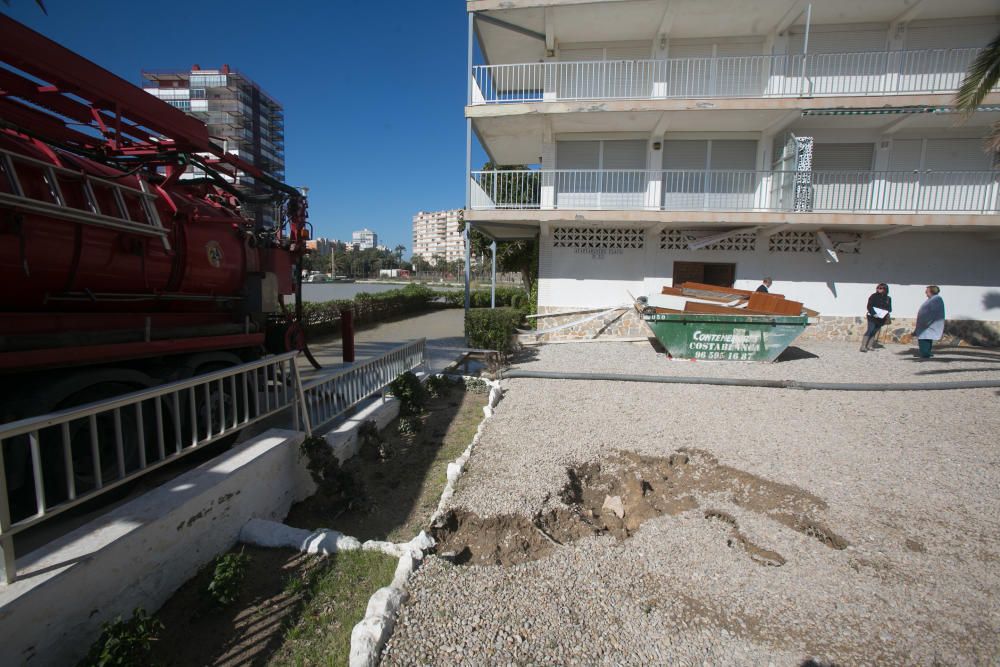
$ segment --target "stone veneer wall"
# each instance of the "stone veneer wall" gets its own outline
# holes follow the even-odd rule
[[[652,333],[635,310],[631,309],[612,313],[566,329],[540,336],[524,335],[525,342],[545,342],[595,339],[608,340],[651,337]],[[860,341],[867,327],[866,317],[821,316],[799,337],[798,341],[822,340],[831,341]],[[955,320],[946,322],[943,344],[1000,346],[1000,321]],[[893,320],[881,333],[880,342],[908,344],[913,342],[912,336],[915,320],[911,318],[901,318]],[[582,319],[599,311],[540,317],[536,320],[538,329],[548,329]],[[540,306],[537,311],[541,315],[575,310],[570,306]]]
[[[947,320],[941,344],[1000,346],[1000,322],[972,320]],[[860,341],[867,329],[866,317],[851,317],[821,316],[816,323],[810,325],[797,340],[801,341],[818,340],[845,341]],[[890,324],[884,327],[880,334],[880,341],[893,343],[910,344],[914,342],[912,334],[915,326],[915,318],[893,318]]]
[[[610,340],[628,338],[645,338],[653,335],[635,309],[630,307],[626,310],[619,310],[576,326],[540,336],[526,335],[526,340],[538,342],[565,341],[592,339]],[[537,328],[541,330],[552,328],[592,316],[601,311],[595,309],[585,312],[573,313],[565,315],[554,315],[536,318]],[[571,306],[538,306],[538,314],[557,313],[576,310]]]

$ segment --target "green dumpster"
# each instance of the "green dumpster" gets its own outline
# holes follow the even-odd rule
[[[683,359],[769,362],[775,359],[804,331],[808,321],[808,316],[735,315],[652,313],[644,313],[643,318],[671,357]]]

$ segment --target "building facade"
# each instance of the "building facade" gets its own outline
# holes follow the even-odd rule
[[[209,133],[226,151],[243,159],[279,181],[285,180],[283,107],[251,79],[225,65],[218,69],[203,69],[196,65],[189,71],[143,71],[142,84],[145,91],[202,120],[208,127]],[[264,200],[271,190],[251,176],[238,171],[235,181],[237,187]],[[257,204],[244,204],[251,216],[266,226],[272,226],[278,217],[270,204],[263,201]],[[191,166],[185,174],[188,179],[205,176],[202,171]]]
[[[376,248],[378,244],[378,234],[366,228],[361,230],[352,232],[352,245],[359,250],[363,250]]]
[[[461,261],[464,256],[464,242],[461,230],[463,211],[460,209],[428,212],[420,211],[413,218],[413,240],[412,253],[433,265],[442,256],[446,262]]]
[[[947,305],[951,332],[971,340],[995,340],[1000,311],[1000,197],[996,163],[983,149],[983,138],[1000,116],[1000,93],[992,93],[968,119],[954,113],[954,95],[972,59],[1000,30],[997,5],[987,1],[913,2],[905,0],[811,3],[792,0],[607,0],[599,3],[574,0],[469,0],[469,54],[475,38],[486,61],[472,64],[466,112],[469,141],[476,136],[493,164],[526,166],[518,170],[469,170],[466,221],[495,239],[538,238],[540,246],[538,304],[545,328],[582,317],[560,313],[630,304],[632,295],[658,294],[663,286],[690,280],[753,290],[764,276],[773,276],[773,290],[822,313],[807,336],[860,337],[867,298],[877,282],[889,282],[895,308],[891,336],[906,341],[927,283],[940,284]],[[558,333],[565,337],[649,335],[635,312],[625,310]]]

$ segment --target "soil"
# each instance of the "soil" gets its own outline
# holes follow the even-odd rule
[[[625,540],[649,519],[705,507],[704,517],[725,526],[727,545],[744,551],[755,564],[778,567],[786,563],[783,555],[756,544],[740,531],[736,517],[711,507],[712,498],[722,496],[745,510],[761,515],[808,536],[833,549],[845,549],[848,542],[825,526],[819,518],[826,509],[826,502],[797,487],[773,482],[719,463],[715,457],[705,451],[685,449],[666,457],[641,456],[631,452],[620,452],[610,459],[567,469],[567,484],[558,492],[559,505],[539,510],[532,518],[516,515],[481,517],[460,509],[452,510],[432,527],[438,554],[458,564],[509,565],[545,557],[557,545],[591,535],[609,535]]]
[[[214,570],[214,561],[181,587],[155,615],[165,626],[154,646],[153,664],[172,665],[265,665],[271,654],[282,646],[286,629],[295,623],[303,606],[308,586],[293,586],[290,582],[306,580],[322,568],[323,559],[290,550],[239,546],[233,551],[243,550],[250,558],[236,599],[231,605],[219,606],[206,592]]]
[[[446,481],[447,464],[459,456],[470,443],[483,417],[482,407],[486,405],[487,395],[465,391],[464,387],[453,387],[427,403],[427,412],[419,417],[420,430],[412,435],[399,435],[399,420],[394,420],[380,433],[384,442],[378,448],[388,457],[369,460],[360,455],[344,463],[337,475],[330,477],[332,484],[322,484],[314,496],[293,506],[285,520],[287,525],[310,530],[328,528],[365,540],[408,541],[428,525],[429,518],[435,510]]]

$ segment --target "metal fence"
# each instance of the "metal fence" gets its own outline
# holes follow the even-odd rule
[[[951,212],[996,213],[1000,207],[998,196],[999,171],[816,171],[812,172],[729,170],[510,170],[472,172],[472,208],[482,210],[511,209],[648,210],[719,210],[805,212]]]
[[[425,363],[425,340],[420,338],[328,376],[303,384],[295,360],[297,352],[286,353],[183,380],[55,412],[0,425],[0,478],[6,481],[0,497],[0,548],[3,552],[1,578],[8,584],[16,578],[16,563],[13,539],[16,534],[222,439],[233,438],[245,427],[293,407],[294,428],[310,433],[314,427],[326,425],[366,399],[381,394],[394,378]]]
[[[16,576],[13,535],[172,462],[285,409],[299,400],[300,386],[294,353],[287,353],[238,366],[64,410],[0,425],[0,473],[7,484],[0,496],[0,547],[3,551],[3,576],[8,583]]]
[[[473,66],[473,104],[480,104],[591,99],[652,99],[710,97],[767,97],[928,93],[957,90],[969,65],[982,49],[976,48],[897,51],[679,58],[640,60],[613,60],[487,65]]]
[[[303,387],[304,401],[309,423],[314,429],[323,427],[363,401],[384,390],[396,377],[425,363],[426,340],[422,338],[408,343],[328,376],[320,377],[307,382]]]

